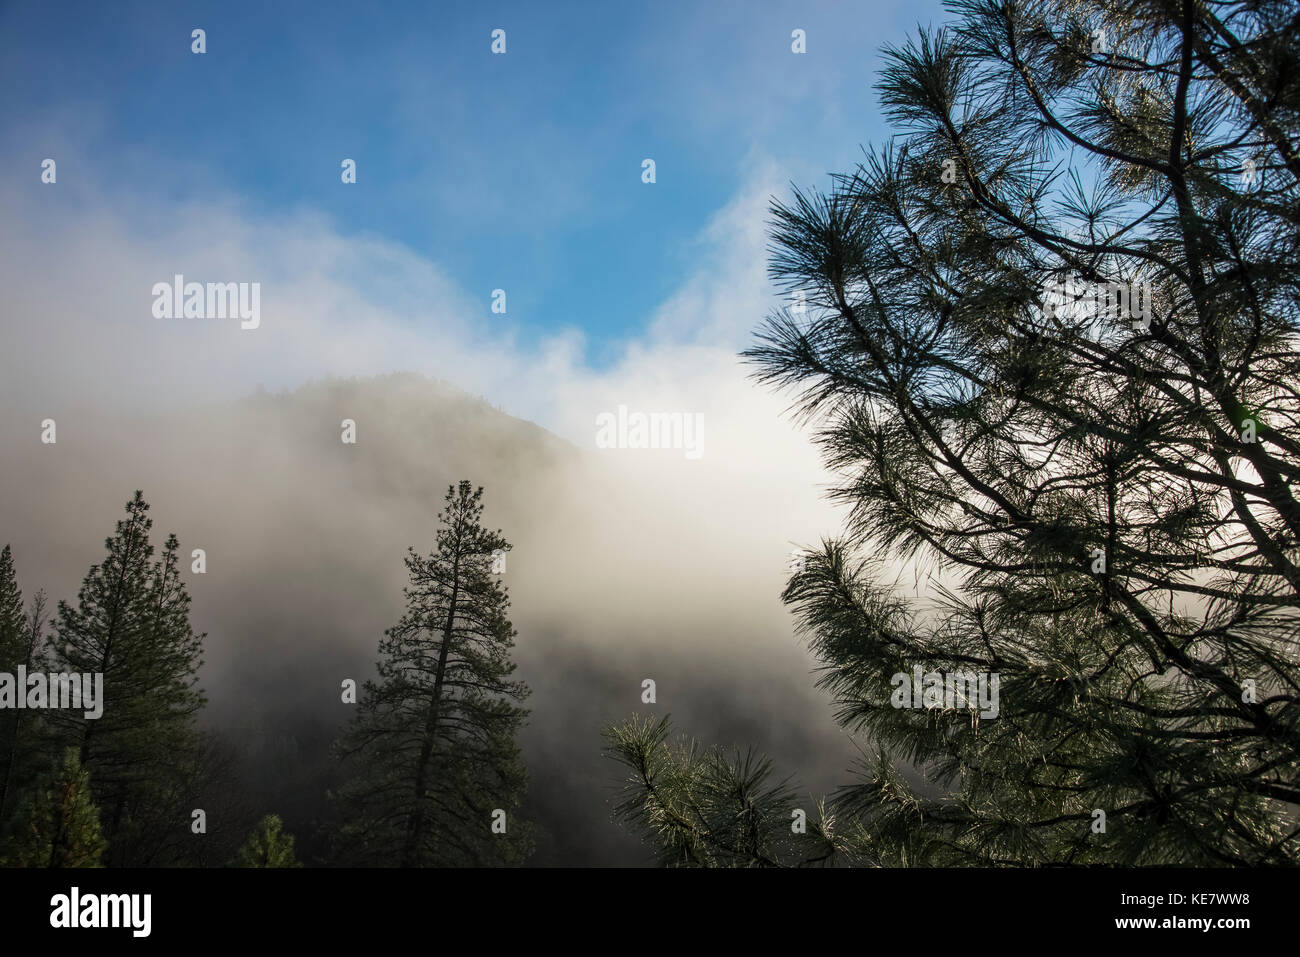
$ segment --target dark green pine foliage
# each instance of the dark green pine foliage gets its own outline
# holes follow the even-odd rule
[[[34,782],[48,761],[42,734],[43,724],[41,712],[5,708],[0,711],[0,841],[8,831],[11,817],[20,804],[19,794]],[[10,546],[6,544],[0,552],[0,672],[17,677],[19,666],[30,672],[44,670],[43,637],[45,618],[45,595],[38,591],[33,598],[29,614],[24,613]],[[15,687],[15,692],[21,694],[23,689]]]
[[[27,653],[27,641],[26,616],[23,609],[22,596],[17,582],[11,547],[7,543],[0,552],[0,671],[14,672],[17,666],[23,663]]]
[[[24,817],[24,825],[15,840],[13,849],[3,861],[4,866],[35,868],[92,868],[102,866],[101,857],[107,845],[102,835],[99,812],[93,801],[88,774],[80,764],[77,748],[66,748],[61,761],[53,766],[44,785],[30,799]]]
[[[11,548],[7,543],[0,552],[0,673],[15,675],[19,666],[25,663],[29,656],[27,638],[26,617],[23,610],[22,595],[17,583]],[[10,788],[14,775],[15,752],[18,744],[21,710],[0,710],[0,829],[8,817]]]
[[[341,860],[377,866],[469,866],[520,863],[532,849],[528,826],[516,815],[527,777],[515,738],[528,713],[519,703],[529,694],[526,684],[511,678],[515,668],[510,655],[516,633],[507,616],[509,596],[492,567],[511,547],[500,534],[481,527],[482,491],[463,481],[447,490],[435,551],[424,557],[411,548],[405,562],[409,575],[404,615],[379,644],[378,681],[366,682],[356,717],[336,746],[347,782],[334,796],[341,822],[338,835]]]
[[[615,817],[630,824],[655,846],[663,865],[686,867],[767,867],[820,866],[835,860],[848,861],[833,839],[833,822],[823,802],[800,797],[787,780],[774,781],[772,761],[752,751],[727,753],[718,747],[706,748],[689,739],[672,740],[670,719],[644,720],[634,717],[625,723],[605,730],[606,753],[629,769],[622,801],[615,808]]]
[[[195,721],[206,699],[197,686],[203,635],[194,634],[188,618],[189,597],[180,578],[179,543],[170,535],[157,562],[147,534],[152,525],[142,493],[137,491],[114,535],[106,541],[107,558],[90,569],[81,586],[76,607],[60,601],[57,644],[59,670],[103,674],[103,716],[86,720],[80,712],[58,712],[61,736],[78,749],[81,762],[91,775],[109,846],[106,863],[112,866],[151,866],[175,863],[189,833],[191,786],[197,772],[199,741]]]
[[[295,842],[293,836],[283,831],[283,824],[278,815],[270,814],[265,816],[257,825],[237,854],[234,866],[246,868],[296,868],[301,866],[295,855]]]
[[[773,206],[772,277],[807,307],[775,313],[748,354],[766,383],[793,389],[851,511],[843,536],[820,547],[783,595],[818,658],[840,722],[881,748],[834,802],[835,842],[881,864],[1263,865],[1300,863],[1300,383],[1300,3],[1123,0],[964,0],[954,26],[888,51],[879,89],[896,135],[851,174]],[[999,713],[894,706],[892,675],[922,671],[1000,675]],[[897,589],[914,571],[935,573],[920,600]]]

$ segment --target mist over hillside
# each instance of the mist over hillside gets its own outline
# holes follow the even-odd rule
[[[601,726],[636,713],[666,714],[708,742],[753,744],[818,794],[838,783],[857,752],[835,725],[779,600],[789,551],[780,508],[765,508],[742,477],[658,450],[585,450],[454,388],[411,373],[367,379],[328,379],[280,395],[260,392],[237,402],[175,410],[146,418],[85,408],[59,411],[57,445],[41,445],[29,416],[0,418],[0,437],[12,451],[0,480],[0,529],[13,547],[24,592],[45,588],[53,599],[70,599],[136,487],[150,501],[156,542],[174,530],[187,557],[195,547],[206,550],[206,574],[186,574],[195,628],[207,633],[202,681],[210,700],[203,719],[239,756],[241,788],[252,812],[279,812],[311,861],[333,771],[327,745],[350,712],[339,696],[342,679],[370,677],[381,633],[401,616],[406,547],[431,550],[437,510],[448,485],[464,478],[484,487],[485,521],[512,542],[505,579],[511,594],[519,674],[533,689],[531,719],[520,740],[532,780],[525,808],[537,828],[536,864],[636,864],[650,861],[650,852],[610,820],[619,769],[601,755]],[[657,703],[641,704],[641,681],[656,680]],[[340,441],[343,419],[356,421],[356,445]]]

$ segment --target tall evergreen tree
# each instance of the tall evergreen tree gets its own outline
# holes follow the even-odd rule
[[[528,827],[514,816],[527,781],[515,737],[528,712],[518,704],[529,694],[526,684],[510,678],[516,668],[509,656],[516,633],[507,616],[508,592],[493,572],[494,563],[511,547],[500,534],[481,527],[482,491],[463,481],[447,490],[435,551],[424,557],[411,548],[405,561],[409,574],[405,613],[379,644],[378,682],[366,681],[356,718],[336,747],[349,778],[335,797],[342,820],[340,852],[344,859],[372,865],[457,866],[520,862],[530,850]]]
[[[22,596],[16,578],[11,547],[7,543],[0,552],[0,673],[15,674],[19,665],[24,663],[27,657],[26,618],[23,611]],[[8,803],[21,711],[0,710],[0,828],[7,818]]]
[[[81,765],[76,748],[68,748],[51,769],[47,785],[34,794],[28,805],[24,826],[11,853],[3,862],[5,866],[51,868],[99,868],[106,843],[102,835],[98,810],[93,802],[88,774]]]
[[[91,568],[83,582],[76,607],[60,601],[57,637],[60,670],[103,674],[103,713],[99,719],[86,719],[78,712],[57,714],[63,739],[77,747],[82,765],[90,772],[109,844],[107,863],[114,866],[143,866],[168,863],[189,827],[187,795],[199,745],[194,721],[205,700],[197,685],[203,636],[193,633],[188,616],[189,597],[179,576],[179,543],[170,535],[157,562],[147,535],[152,525],[142,493],[137,491],[114,535],[106,541],[107,558]]]
[[[17,582],[11,546],[7,543],[0,552],[0,671],[13,671],[24,659],[27,649],[26,618],[23,607],[21,591]]]
[[[808,308],[773,315],[749,354],[767,383],[795,388],[852,511],[844,538],[824,544],[784,593],[819,658],[844,726],[869,733],[885,752],[835,802],[860,851],[886,863],[1264,864],[1300,862],[1300,628],[1300,437],[1300,214],[1300,49],[1300,4],[1171,0],[963,0],[956,25],[889,51],[879,90],[898,137],[825,193],[810,190],[774,207],[772,274],[786,289],[803,291]],[[904,707],[891,676],[922,672],[999,675],[1000,713],[977,719],[968,707]],[[891,586],[903,559],[939,571],[928,603],[902,599]],[[900,772],[904,761],[941,788],[917,788]]]
[[[39,590],[33,598],[29,614],[24,614],[10,546],[6,544],[0,552],[0,672],[16,676],[20,667],[30,672],[44,668],[43,648],[45,619],[45,594]],[[34,781],[44,763],[40,714],[22,710],[0,709],[0,840],[4,839],[10,816],[18,806],[17,795]]]

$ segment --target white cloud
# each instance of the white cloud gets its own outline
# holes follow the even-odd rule
[[[43,210],[44,194],[8,185],[4,202],[29,229],[6,231],[0,242],[0,277],[7,292],[6,346],[0,395],[10,416],[42,417],[86,405],[149,413],[241,397],[261,386],[281,391],[324,376],[367,376],[408,369],[445,380],[566,437],[586,453],[613,496],[641,514],[624,517],[645,550],[669,565],[678,541],[690,540],[700,560],[758,576],[769,599],[778,591],[791,542],[811,542],[837,525],[821,495],[825,477],[811,441],[783,415],[787,401],[752,382],[736,353],[774,301],[766,282],[764,242],[767,201],[781,180],[774,166],[760,159],[752,163],[746,184],[691,243],[699,268],[648,320],[646,335],[627,343],[619,360],[597,372],[581,364],[582,335],[564,330],[525,350],[506,321],[458,286],[438,265],[381,236],[342,237],[325,217],[309,211],[274,217],[253,216],[236,204],[156,204],[125,210],[85,187],[76,206]],[[178,273],[197,281],[256,281],[262,283],[262,321],[256,330],[240,330],[238,320],[153,318],[151,286]],[[691,461],[680,450],[596,449],[596,416],[621,406],[643,412],[703,414],[703,458]]]

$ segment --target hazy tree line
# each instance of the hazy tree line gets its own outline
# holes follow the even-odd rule
[[[896,134],[825,191],[803,190],[771,207],[771,273],[794,302],[768,319],[746,354],[762,383],[792,390],[851,511],[843,534],[813,549],[782,595],[816,658],[839,723],[864,739],[862,764],[828,800],[814,802],[751,750],[730,752],[673,737],[668,718],[634,719],[608,730],[609,751],[628,771],[623,818],[649,835],[667,863],[698,866],[1156,864],[1300,864],[1300,540],[1297,319],[1300,219],[1300,9],[1295,2],[1168,0],[969,0],[951,4],[956,22],[887,52],[878,93]],[[997,716],[937,696],[912,706],[899,692],[914,672],[999,676]],[[940,573],[928,602],[905,600],[895,586],[905,561]]]
[[[19,675],[50,674],[102,675],[102,697],[92,713],[69,707],[0,707],[0,865],[12,867],[300,866],[294,840],[276,814],[257,815],[242,799],[232,747],[197,722],[206,700],[198,682],[205,636],[192,630],[179,541],[169,534],[159,552],[150,541],[149,505],[138,490],[105,546],[106,554],[86,575],[75,602],[60,601],[52,616],[42,591],[24,605],[10,546],[0,551],[0,674],[20,696]],[[521,862],[531,849],[528,825],[514,817],[527,779],[513,737],[528,713],[516,703],[528,694],[508,656],[515,632],[507,618],[508,596],[492,568],[510,544],[480,526],[482,490],[463,482],[448,489],[443,524],[431,555],[408,554],[407,612],[380,644],[379,682],[366,682],[353,720],[335,744],[343,785],[331,798],[332,814],[312,837],[331,851],[310,863],[407,867]]]

